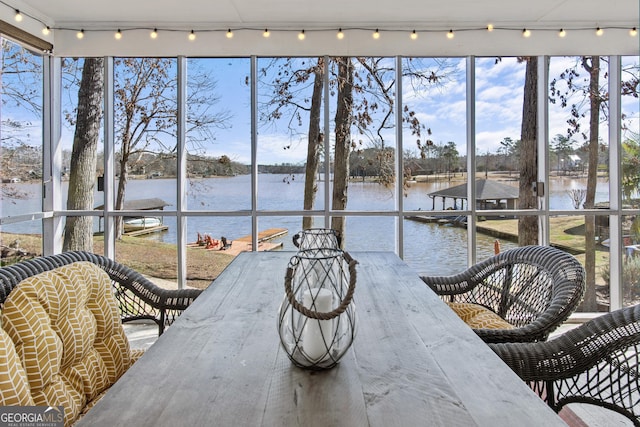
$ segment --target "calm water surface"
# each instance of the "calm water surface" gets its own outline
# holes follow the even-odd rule
[[[454,274],[467,266],[466,253],[467,239],[466,230],[455,227],[428,224],[408,220],[404,221],[404,260],[421,272],[427,274]],[[189,183],[187,205],[189,210],[215,210],[230,211],[251,209],[250,176],[242,175],[234,177],[195,180]],[[395,217],[347,217],[346,249],[350,251],[365,250],[378,250],[395,251]],[[267,211],[282,210],[302,210],[304,176],[260,174],[258,178],[258,209]],[[252,233],[250,217],[227,216],[190,217],[187,222],[188,241],[195,241],[198,233],[207,233],[216,238],[224,236],[232,240]],[[372,183],[350,182],[348,206],[350,210],[391,210],[395,209],[394,190]],[[156,197],[163,199],[172,206],[165,207],[165,211],[175,211],[176,201],[176,182],[172,179],[154,179],[150,180],[130,180],[127,187],[127,200]],[[446,182],[434,183],[412,183],[403,201],[404,209],[430,211],[434,203],[427,193],[450,186]],[[587,187],[583,179],[567,178],[555,181],[551,184],[550,205],[553,209],[573,209],[571,200],[567,193],[570,189]],[[13,203],[4,200],[1,207],[3,216],[24,212],[39,211],[40,197],[37,184],[17,184],[18,188],[33,196]],[[258,229],[262,230],[270,228],[286,228],[290,233],[275,242],[283,242],[284,250],[295,250],[290,237],[301,228],[301,217],[259,217]],[[176,243],[176,220],[172,217],[165,217],[164,222],[169,228],[167,232],[153,234],[145,238],[170,243]],[[483,259],[493,254],[494,237],[477,234],[477,259]],[[26,223],[3,225],[3,231],[25,233],[41,233],[39,220]],[[608,188],[605,180],[598,184],[597,201],[608,201]],[[324,206],[324,182],[318,184],[317,208],[321,210]],[[95,193],[96,206],[103,203],[103,193]],[[502,242],[503,250],[517,245],[507,242]],[[323,227],[322,218],[318,218],[314,226]],[[442,208],[441,201],[437,199],[436,208]],[[63,194],[68,190],[64,182]],[[100,226],[96,219],[96,229]]]

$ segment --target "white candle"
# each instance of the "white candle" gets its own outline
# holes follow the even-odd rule
[[[326,355],[328,346],[329,347],[333,339],[333,320],[323,320],[308,318],[302,334],[302,349],[309,359],[317,363],[321,357]],[[332,292],[327,289],[319,288],[306,291],[303,294],[303,305],[307,308],[317,312],[328,312],[332,311]],[[316,295],[314,304],[312,295]]]

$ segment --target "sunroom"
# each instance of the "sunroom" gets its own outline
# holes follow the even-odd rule
[[[631,1],[609,8],[577,2],[539,2],[523,10],[500,1],[441,5],[408,3],[391,11],[354,2],[291,7],[289,3],[228,2],[214,7],[204,4],[154,6],[151,15],[145,3],[92,5],[30,1],[3,3],[3,169],[2,216],[3,248],[47,254],[64,250],[65,223],[84,220],[94,235],[89,247],[116,259],[128,239],[118,225],[120,218],[147,217],[165,226],[144,236],[146,248],[168,246],[173,262],[154,276],[170,278],[180,288],[199,277],[201,287],[215,278],[216,272],[201,269],[202,256],[188,246],[207,234],[213,241],[243,239],[259,249],[261,231],[276,230],[275,247],[291,248],[291,236],[304,227],[332,227],[333,217],[342,217],[347,249],[392,250],[423,274],[452,274],[492,254],[495,236],[476,232],[483,219],[507,214],[471,206],[455,213],[469,218],[467,229],[432,230],[411,220],[431,209],[426,194],[435,189],[468,183],[469,197],[476,191],[468,171],[521,189],[519,208],[509,210],[510,223],[495,222],[482,229],[511,230],[502,247],[518,246],[517,223],[527,218],[536,223],[529,243],[561,246],[583,258],[590,250],[598,302],[587,311],[610,310],[635,302],[637,282],[625,284],[623,277],[637,277],[638,211],[638,67],[637,4]],[[89,194],[84,201],[68,204],[68,197],[84,58],[97,58],[100,89],[91,175],[76,185]],[[338,58],[348,58],[355,71],[354,116],[348,142],[350,177],[348,200],[335,204],[332,193]],[[578,160],[587,164],[591,133],[597,141],[595,193],[589,194],[586,167],[569,167]],[[169,207],[143,212],[125,210],[125,203],[156,196]],[[522,132],[529,132],[536,140],[532,170],[523,171]],[[304,182],[311,131],[319,148],[313,181]],[[600,104],[590,104],[589,82],[598,86]],[[589,81],[593,54],[602,55],[595,77]],[[144,265],[146,255],[133,249],[131,262]],[[23,234],[43,236],[26,250]],[[428,214],[437,218],[458,207],[454,205]],[[585,237],[585,215],[595,222]],[[316,79],[317,102],[313,101],[313,75]],[[134,87],[134,77],[149,79]],[[312,103],[316,119],[309,120]]]
[[[591,312],[620,308],[637,299],[638,251],[638,7],[635,1],[618,2],[615,8],[581,2],[538,2],[523,8],[500,1],[404,4],[391,10],[357,2],[309,4],[237,2],[152,5],[106,3],[89,7],[80,2],[3,1],[3,118],[2,210],[3,254],[15,249],[50,255],[80,244],[116,259],[124,257],[129,236],[122,236],[120,219],[138,217],[163,226],[136,239],[145,248],[169,251],[161,266],[146,265],[146,273],[172,281],[177,286],[206,286],[228,261],[205,261],[221,254],[200,253],[189,245],[208,236],[212,242],[241,239],[259,249],[266,230],[276,230],[268,248],[291,248],[291,236],[304,227],[332,227],[340,217],[348,249],[391,250],[422,274],[453,274],[492,254],[496,237],[485,230],[498,229],[503,249],[528,243],[560,246],[591,263]],[[427,193],[468,183],[468,200],[475,198],[474,180],[491,178],[520,192],[517,209],[493,210],[470,205],[454,213],[466,217],[467,228],[448,229],[412,220],[417,216],[448,217],[456,202],[434,212]],[[333,192],[339,57],[354,67],[354,104],[348,144],[349,197],[335,202]],[[99,94],[93,101],[99,111],[90,136],[80,141],[93,144],[89,175],[73,184],[85,198],[69,203],[69,182],[77,165],[71,155],[79,121],[79,92],[83,68],[98,77]],[[125,204],[156,197],[169,206],[143,211],[125,209]],[[313,180],[305,180],[310,143],[317,145]],[[148,263],[149,254],[133,247],[126,256],[136,265]],[[71,222],[86,232],[65,243],[65,225]],[[524,160],[522,139],[533,138],[534,161]],[[518,223],[534,222],[527,240],[518,242]],[[589,83],[598,86],[598,103],[590,104]],[[596,179],[587,185],[589,159]],[[92,68],[84,66],[85,58],[98,58]],[[43,237],[27,247],[27,235]],[[597,64],[587,55],[602,55]],[[515,220],[483,221],[489,217]]]
[[[613,6],[592,0],[537,1],[525,4],[505,0],[383,3],[360,0],[313,2],[307,0],[143,1],[84,2],[75,0],[1,0],[0,33],[2,40],[1,178],[0,231],[3,265],[42,255],[83,249],[123,263],[166,287],[206,289],[241,252],[295,251],[294,237],[303,229],[338,229],[344,250],[393,252],[421,276],[452,276],[502,251],[528,245],[553,246],[577,258],[586,271],[586,293],[570,319],[579,322],[637,304],[640,299],[640,77],[639,8],[637,0],[617,0]],[[479,180],[513,188],[505,203],[458,203],[456,198],[436,203],[428,195],[458,186],[467,186],[461,200],[476,200]]]

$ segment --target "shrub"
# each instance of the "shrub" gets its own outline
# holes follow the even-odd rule
[[[633,300],[640,295],[640,256],[624,256],[623,263],[622,282],[623,284],[622,289],[626,297]],[[607,265],[602,268],[601,275],[608,285],[610,282],[610,274],[609,265]]]

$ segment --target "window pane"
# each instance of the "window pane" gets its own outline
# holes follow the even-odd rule
[[[239,248],[236,240],[251,235],[251,217],[219,216],[195,216],[187,218],[187,234],[188,238],[187,251],[187,282],[188,286],[204,289],[209,285],[235,257]],[[231,251],[222,244],[224,240],[231,244]]]
[[[622,217],[622,236],[621,247],[623,252],[622,261],[622,284],[623,306],[636,305],[640,296],[640,214],[634,215],[626,215]]]
[[[2,45],[2,112],[0,123],[0,132],[2,136],[0,144],[0,213],[3,217],[42,211],[43,145],[42,129],[43,125],[42,108],[43,66],[42,57],[7,39],[0,38]]]
[[[14,217],[2,222],[0,237],[2,256],[0,263],[4,265],[42,254],[42,221],[32,219],[32,214],[37,214],[42,211],[43,147],[43,97],[43,62],[42,57],[9,40],[0,37],[2,48],[2,80],[0,128],[0,218]]]
[[[407,218],[404,222],[404,243],[405,261],[422,275],[436,276],[457,274],[467,269],[467,232],[465,227],[455,226],[452,221],[456,218],[449,215],[420,215]]]
[[[550,92],[549,117],[549,164],[551,172],[549,182],[550,200],[550,209],[582,209],[585,203],[608,208],[609,197],[608,174],[608,128],[605,115],[601,110],[609,108],[606,103],[596,106],[590,105],[589,88],[592,81],[597,82],[601,96],[596,99],[604,99],[608,90],[608,59],[604,57],[551,57],[549,68]],[[597,176],[593,195],[589,196],[587,175],[590,167],[594,169],[594,176]],[[597,108],[601,112],[592,119],[590,114],[591,108]],[[594,150],[593,157],[597,164],[590,166],[590,150]],[[600,73],[588,71],[599,66]]]
[[[259,134],[257,143],[258,179],[258,209],[263,210],[323,209],[324,205],[324,198],[318,186],[318,176],[324,169],[324,159],[322,143],[324,141],[323,78],[323,58],[258,58],[258,104]],[[316,156],[311,156],[309,167],[314,172],[306,176],[309,146]],[[305,178],[309,178],[307,204],[304,203],[305,187]],[[274,191],[282,194],[273,194]]]
[[[523,198],[531,195],[519,195],[519,182],[522,174],[530,174],[521,178],[533,182],[537,181],[537,171],[535,167],[535,126],[528,126],[526,145],[522,143],[523,102],[526,88],[525,73],[528,62],[512,57],[498,58],[477,58],[476,63],[476,179],[491,181],[477,185],[478,210],[492,209],[537,208],[536,203],[529,203]],[[521,170],[521,161],[534,167]],[[524,150],[525,146],[533,147],[533,150]],[[526,96],[536,96],[534,91]],[[525,161],[524,156],[530,157]]]
[[[621,107],[622,117],[621,121],[622,133],[622,145],[621,156],[622,160],[621,177],[621,184],[623,208],[640,209],[640,104],[638,100],[638,83],[640,79],[640,57],[622,57],[622,88]]]
[[[189,178],[187,207],[192,210],[244,210],[251,209],[251,182],[250,178],[251,152],[251,105],[250,62],[249,58],[194,58],[188,60],[187,105],[187,173]]]
[[[403,179],[396,177],[396,157],[397,149],[394,102],[396,87],[396,70],[394,58],[367,57],[354,57],[348,59],[353,67],[353,104],[352,113],[354,122],[350,129],[349,171],[351,180],[348,186],[348,195],[347,210],[393,210],[397,206],[396,197],[396,179]],[[367,192],[368,207],[358,206],[352,203],[355,192]],[[339,103],[341,98],[338,89],[331,98],[331,107],[337,112],[342,107]],[[338,66],[335,62],[334,73],[338,73],[336,83],[340,87],[341,83]],[[334,141],[337,123],[333,119],[331,125]],[[337,162],[334,149],[334,163]]]
[[[476,218],[476,260],[479,262],[496,254],[513,248],[518,247],[518,223],[521,217],[510,215],[481,215]]]
[[[609,262],[609,255],[608,248],[599,244],[587,246],[586,230],[592,228],[599,233],[604,233],[600,221],[606,217],[590,215],[562,216],[550,216],[550,234],[551,244],[573,255],[579,260],[586,270],[586,292],[582,304],[577,311],[593,312],[598,311],[608,311],[610,303],[608,285],[603,276],[603,270],[608,270]]]
[[[429,183],[448,181],[448,172],[466,169],[465,159],[466,153],[466,61],[462,58],[408,58],[403,61],[403,135],[405,172],[409,178],[406,183],[409,188],[424,182]],[[432,200],[423,195],[422,200],[415,200],[415,204],[408,204],[405,199],[405,209],[432,209]],[[446,150],[445,146],[456,150]]]
[[[176,60],[161,58],[115,58],[114,63],[114,81],[115,89],[114,110],[116,153],[116,172],[117,176],[115,208],[128,210],[127,203],[134,202],[151,197],[158,197],[167,204],[175,208],[176,202],[175,183],[177,171],[176,148],[177,134],[177,97]],[[137,192],[133,188],[132,182],[137,182]]]
[[[90,210],[104,204],[104,192],[97,182],[104,175],[103,116],[103,90],[102,77],[105,71],[102,58],[62,58],[62,116],[60,145],[62,152],[62,208],[69,210]],[[79,109],[80,89],[83,76],[83,69],[87,76],[98,76],[87,79],[92,85],[85,86],[84,90],[95,91],[94,96],[82,96],[82,108]],[[77,135],[76,159],[72,158],[74,141]],[[68,187],[73,179],[73,189]],[[72,200],[69,204],[70,195]]]
[[[9,265],[19,261],[43,255],[42,234],[42,220],[34,220],[32,221],[24,221],[17,223],[7,224],[3,224],[1,228],[0,239],[0,245],[2,248],[0,259],[0,266]]]
[[[396,218],[392,217],[366,216],[345,216],[346,226],[346,231],[343,244],[346,250],[351,251],[369,251],[373,250],[380,251],[396,251]]]
[[[122,238],[115,241],[115,257],[116,261],[129,267],[149,278],[153,282],[161,287],[170,288],[177,288],[177,264],[178,258],[176,245],[164,243],[143,237],[122,236]]]

